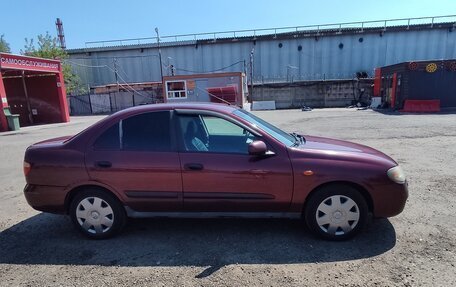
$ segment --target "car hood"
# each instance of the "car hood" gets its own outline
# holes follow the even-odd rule
[[[370,161],[368,162],[376,161],[380,161],[389,166],[395,166],[397,164],[392,158],[381,152],[373,148],[367,146],[346,141],[328,138],[312,136],[305,136],[305,143],[291,149],[297,154],[305,153],[307,157],[315,157],[327,159],[333,159],[351,161]]]

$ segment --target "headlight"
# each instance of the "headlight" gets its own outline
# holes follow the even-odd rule
[[[401,167],[397,166],[394,167],[389,169],[387,172],[388,177],[393,181],[399,184],[404,184],[406,180],[406,179],[405,175]]]

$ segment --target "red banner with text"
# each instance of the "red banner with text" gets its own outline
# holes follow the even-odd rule
[[[0,53],[0,69],[8,69],[23,70],[34,71],[49,72],[58,73],[60,69],[60,61],[56,60],[45,59],[32,57],[23,56],[8,54],[4,54]]]

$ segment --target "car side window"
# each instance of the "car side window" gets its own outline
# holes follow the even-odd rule
[[[105,130],[96,140],[93,145],[94,149],[97,150],[119,150],[120,148],[120,142],[119,123],[117,123]]]
[[[123,150],[134,151],[171,151],[172,149],[171,145],[170,124],[170,111],[164,111],[162,112],[152,112],[136,115],[128,118],[121,121],[122,128],[121,143]]]
[[[221,118],[208,116],[202,116],[202,120],[203,120],[209,134],[210,135],[223,135],[227,136],[231,135],[236,136],[241,136],[245,134],[245,129],[228,121]]]
[[[192,152],[204,152],[225,153],[248,154],[248,145],[257,138],[251,134],[247,130],[236,124],[219,117],[204,115],[180,115],[179,120],[184,150]]]

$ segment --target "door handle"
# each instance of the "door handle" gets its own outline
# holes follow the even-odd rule
[[[184,169],[189,170],[203,170],[204,168],[203,164],[197,163],[188,163],[184,165]]]
[[[112,165],[112,163],[108,161],[98,161],[94,164],[96,164],[96,166],[103,168],[110,168]]]

